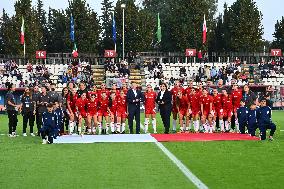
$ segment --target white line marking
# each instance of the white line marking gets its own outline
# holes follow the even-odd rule
[[[284,130],[279,130],[282,132],[284,132]]]
[[[154,143],[169,157],[169,158],[182,172],[198,189],[208,189],[208,187],[197,177],[178,159],[161,143],[157,141],[157,142]]]

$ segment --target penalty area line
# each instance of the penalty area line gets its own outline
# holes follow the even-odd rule
[[[181,171],[198,189],[208,189],[208,187],[197,177],[182,163],[179,159],[175,156],[161,143],[157,141],[155,143],[168,157]]]

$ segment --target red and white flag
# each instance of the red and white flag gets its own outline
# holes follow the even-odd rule
[[[204,13],[204,17],[203,30],[203,44],[207,43],[206,42],[207,34],[207,29],[205,15]]]
[[[24,19],[22,16],[22,23],[20,37],[20,42],[23,46],[25,42],[24,31]]]

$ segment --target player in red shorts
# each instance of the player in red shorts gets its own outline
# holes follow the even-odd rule
[[[92,131],[93,135],[94,134],[96,133],[97,121],[97,115],[98,101],[97,97],[95,93],[90,93],[90,100],[88,102],[86,108],[87,106],[87,115],[88,125],[89,123],[88,128],[91,128],[92,120],[94,124],[94,125],[91,131]]]
[[[209,95],[208,96],[208,92],[206,88],[203,88],[203,92],[202,90],[203,95],[202,95],[200,100],[201,104],[201,113],[202,117],[201,118],[201,122],[204,130],[206,128],[206,124],[208,115],[211,114],[212,114],[213,101],[213,97]]]
[[[222,89],[224,90],[222,90],[223,95],[222,99],[223,111],[223,116],[225,120],[228,120],[226,121],[225,122],[225,127],[226,131],[224,132],[229,132],[231,127],[231,118],[233,114],[233,107],[232,98],[229,94],[228,96],[227,90]],[[224,128],[221,127],[221,131],[224,131]]]
[[[171,89],[172,96],[173,102],[172,110],[173,116],[173,124],[172,122],[173,128],[173,132],[176,132],[176,123],[178,111],[176,107],[176,103],[175,101],[179,90],[180,91],[181,89],[182,93],[184,93],[184,89],[180,86],[180,82],[181,81],[177,80],[176,79],[174,88]]]
[[[107,97],[106,92],[102,92],[101,94],[101,98],[99,100],[98,107],[98,111],[97,115],[98,117],[98,121],[99,135],[100,133],[101,135],[103,130],[103,134],[106,134],[108,133],[109,125],[109,114],[107,110],[108,110],[109,99]],[[106,124],[106,128],[102,130],[102,119],[104,116],[105,118]]]
[[[70,118],[69,121],[69,134],[72,134],[74,131],[74,129],[76,125],[77,118],[75,112],[76,114],[76,108],[75,104],[78,98],[77,93],[77,92],[76,88],[72,88],[72,90],[67,97],[67,110]]]
[[[109,99],[108,110],[110,118],[110,122],[111,132],[113,134],[115,134],[115,125],[114,125],[117,113],[117,102],[116,93],[112,92]]]
[[[124,134],[125,132],[125,122],[128,115],[126,94],[122,89],[120,92],[120,96],[118,96],[117,101],[117,119],[116,132],[119,133]]]
[[[176,98],[176,107],[178,111],[179,116],[180,132],[182,133],[186,131],[186,126],[188,125],[189,117],[189,102],[187,96],[182,94],[182,91],[179,91]],[[186,120],[186,124],[184,124],[184,119]]]
[[[144,93],[145,101],[144,103],[145,107],[145,116],[144,129],[145,133],[148,133],[148,126],[150,122],[150,118],[152,118],[152,122],[153,132],[156,133],[157,133],[156,126],[156,110],[155,112],[156,104],[155,102],[157,95],[155,91],[154,92],[151,85],[149,84],[148,83],[146,92]]]
[[[222,98],[222,94],[219,94],[217,89],[213,89],[213,105],[214,121],[216,121],[218,117],[219,121],[219,126],[221,130],[221,127],[222,125],[224,129],[223,115],[223,111]]]
[[[240,89],[239,90],[238,85],[234,84],[232,90],[233,88],[232,94],[233,108],[233,112],[235,116],[234,115],[235,119],[235,124],[236,128],[235,128],[238,133],[239,131],[239,125],[237,113],[237,109],[240,107],[240,103],[242,98],[242,89]]]
[[[193,119],[194,131],[197,132],[199,131],[199,124],[200,126],[199,120],[200,116],[199,118],[200,112],[200,94],[198,94],[197,95],[196,90],[197,89],[193,88],[191,89],[191,93],[189,97],[190,108],[189,112],[191,112],[191,118],[189,119],[190,121],[192,117]]]
[[[76,110],[76,112],[78,119],[78,133],[80,134],[84,133],[82,131],[82,123],[84,118],[86,125],[88,125],[87,118],[87,114],[86,107],[88,100],[86,97],[87,96],[86,93],[82,93],[81,97],[77,99],[76,103],[75,104],[77,112]]]

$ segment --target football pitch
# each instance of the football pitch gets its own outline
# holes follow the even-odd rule
[[[7,116],[2,115],[0,119],[0,171],[0,188],[6,189],[15,188],[38,188],[45,189],[56,188],[60,189],[71,188],[80,188],[85,189],[89,188],[116,189],[137,189],[171,188],[184,189],[197,188],[181,171],[155,143],[105,143],[83,144],[64,144],[42,145],[40,137],[21,137],[22,125],[22,118],[18,115],[19,121],[16,133],[21,135],[15,138],[10,138],[6,135],[8,128]],[[273,111],[273,120],[278,127],[273,142],[265,141],[227,141],[205,142],[167,142],[161,143],[200,180],[209,188],[234,188],[238,189],[243,188],[253,189],[268,188],[283,188],[284,182],[284,111]],[[163,132],[160,116],[157,115],[158,132]],[[142,115],[141,124],[144,120]]]

